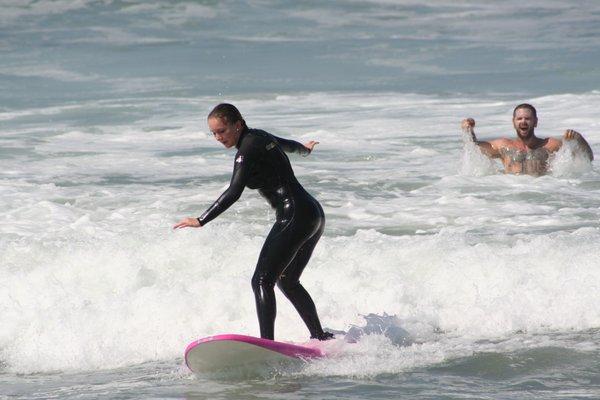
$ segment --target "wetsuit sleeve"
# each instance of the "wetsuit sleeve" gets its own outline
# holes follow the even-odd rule
[[[300,143],[296,141],[282,138],[272,135],[279,145],[284,152],[289,153],[297,153],[303,156],[306,156],[310,154],[310,150]]]
[[[229,187],[221,195],[198,219],[201,226],[202,226],[214,219],[227,209],[239,199],[246,185],[252,161],[251,157],[240,152],[237,152],[235,159],[234,168]]]

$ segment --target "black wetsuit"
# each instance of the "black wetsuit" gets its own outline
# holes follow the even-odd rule
[[[237,201],[246,186],[252,189],[257,189],[276,211],[276,221],[263,245],[252,281],[262,338],[274,339],[274,325],[276,313],[276,304],[274,290],[275,283],[292,303],[309,329],[312,338],[328,339],[331,335],[323,332],[313,301],[308,293],[299,282],[300,276],[309,260],[315,246],[323,232],[325,219],[321,206],[301,185],[297,180],[285,152],[307,155],[309,151],[306,147],[297,142],[276,137],[264,131],[245,127],[236,146],[238,150],[235,158],[233,175],[229,187],[209,209],[198,220],[202,226],[219,215]]]

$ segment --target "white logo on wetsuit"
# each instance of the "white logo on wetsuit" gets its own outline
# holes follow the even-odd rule
[[[275,143],[271,142],[266,146],[266,150],[270,150],[274,148],[276,146]]]
[[[236,163],[242,163],[243,161],[243,156],[241,155],[236,159]]]

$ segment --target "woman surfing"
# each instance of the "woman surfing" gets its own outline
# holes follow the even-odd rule
[[[238,151],[235,156],[233,174],[228,188],[199,218],[184,218],[172,228],[202,227],[226,210],[239,199],[245,187],[256,189],[276,211],[276,220],[262,248],[252,279],[261,337],[273,340],[276,312],[275,283],[293,304],[310,332],[311,338],[326,340],[332,338],[333,334],[323,331],[313,300],[301,284],[299,279],[311,256],[314,249],[324,230],[325,218],[322,208],[318,201],[305,190],[296,178],[286,153],[310,154],[318,142],[310,141],[304,145],[298,142],[277,137],[262,130],[249,128],[236,107],[225,103],[216,106],[208,115],[208,125],[215,138],[227,148],[236,147]]]

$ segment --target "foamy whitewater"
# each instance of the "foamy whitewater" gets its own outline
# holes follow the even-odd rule
[[[535,1],[525,9],[521,2],[438,2],[430,6],[411,1],[328,2],[322,5],[288,1],[220,2],[0,1],[0,398],[185,398],[384,399],[407,398],[579,399],[600,397],[600,175],[596,162],[585,161],[568,142],[551,160],[551,173],[541,177],[503,175],[500,162],[486,159],[459,129],[462,118],[474,117],[479,139],[515,136],[511,121],[513,106],[526,101],[538,108],[538,135],[560,137],[567,128],[580,131],[600,158],[600,71],[600,5],[594,2]],[[182,217],[200,215],[228,186],[235,152],[216,143],[206,124],[206,114],[218,102],[233,102],[250,125],[301,142],[317,139],[320,143],[309,157],[289,156],[300,182],[323,204],[328,226],[301,280],[313,297],[326,328],[342,331],[365,326],[371,313],[408,335],[401,343],[387,332],[364,334],[354,345],[338,340],[326,344],[332,356],[298,366],[240,376],[193,376],[182,363],[184,346],[200,337],[222,333],[259,334],[250,281],[258,254],[275,216],[257,192],[248,189],[228,211],[202,229],[171,230]],[[278,292],[276,339],[303,342],[310,336],[291,304]]]

